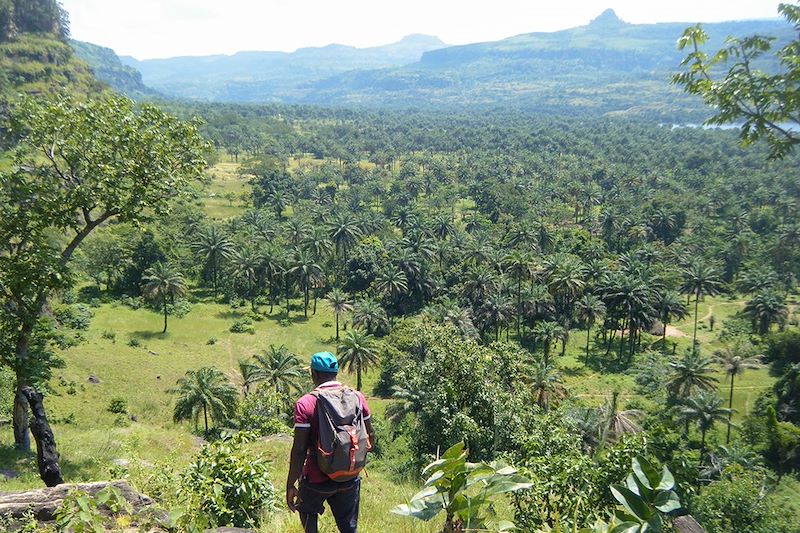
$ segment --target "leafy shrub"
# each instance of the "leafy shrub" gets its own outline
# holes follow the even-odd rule
[[[253,393],[247,396],[240,404],[238,416],[238,424],[240,429],[253,432],[259,435],[269,435],[277,433],[290,433],[289,421],[291,416],[291,402],[287,396],[276,392],[268,385],[262,385]]]
[[[197,455],[195,459],[182,474],[178,494],[189,502],[181,521],[192,521],[206,517],[211,526],[256,527],[262,515],[275,510],[275,491],[270,479],[267,461],[260,456],[251,456],[242,451],[242,445],[251,437],[246,433],[240,433],[227,439],[205,445]]]
[[[255,334],[255,329],[253,325],[251,320],[247,318],[243,318],[234,322],[231,326],[229,330],[233,333],[242,333]]]
[[[290,327],[292,324],[291,320],[287,318],[284,318],[279,321],[279,325],[282,327]]]
[[[206,344],[209,345],[215,345],[217,341],[217,338],[215,337],[211,337],[207,340]]]
[[[185,299],[180,298],[176,300],[173,304],[168,305],[168,313],[176,317],[180,318],[186,316],[191,310],[191,306],[190,302]],[[158,310],[163,311],[163,307]]]
[[[329,321],[325,321],[322,323],[322,327],[325,328],[329,328],[333,327],[333,323]]]
[[[107,408],[108,411],[115,414],[126,414],[128,409],[127,402],[124,398],[116,397],[111,399]]]
[[[139,297],[123,296],[121,300],[122,304],[134,310],[140,309],[145,303],[142,297],[138,296]]]
[[[115,332],[111,330],[104,330],[101,334],[102,339],[111,340],[114,344],[116,340],[116,332]]]
[[[133,347],[141,347],[142,343],[140,339],[136,337],[131,337],[128,342],[128,346]]]
[[[93,314],[89,307],[83,304],[60,307],[54,311],[55,319],[63,326],[72,329],[81,330],[85,330],[89,328]]]
[[[749,471],[738,465],[733,465],[725,470],[720,480],[711,483],[703,488],[694,502],[694,514],[709,533],[723,533],[745,531],[749,533],[787,533],[800,531],[800,519],[789,510],[775,502],[768,494],[765,498],[767,479],[764,471],[760,469]]]
[[[106,520],[100,511],[100,507],[105,507],[115,514],[123,514],[129,516],[132,511],[130,505],[118,489],[112,486],[108,486],[97,493],[94,497],[82,491],[73,491],[68,494],[55,514],[56,522],[59,531],[71,531],[75,533],[106,531]]]

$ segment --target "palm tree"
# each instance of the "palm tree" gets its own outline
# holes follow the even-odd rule
[[[669,363],[671,374],[666,383],[666,388],[674,398],[687,398],[698,392],[715,390],[718,379],[713,376],[714,371],[712,367],[713,359],[702,356],[698,350],[688,350],[681,359],[675,359]]]
[[[200,412],[203,412],[205,433],[208,433],[208,420],[209,414],[214,422],[221,423],[231,418],[235,412],[237,400],[237,392],[224,373],[213,367],[204,367],[195,371],[191,370],[186,372],[185,376],[177,381],[177,388],[169,390],[179,396],[175,406],[173,417],[175,422],[190,419],[194,419],[196,427]]]
[[[662,346],[666,351],[666,342],[667,326],[674,320],[682,320],[687,314],[687,310],[685,305],[677,293],[673,291],[665,291],[658,294],[656,299],[655,308],[659,319],[662,323],[663,327],[662,340]]]
[[[717,273],[714,268],[704,264],[699,260],[690,264],[683,272],[684,280],[681,288],[681,292],[688,295],[690,294],[695,296],[694,324],[693,337],[693,346],[696,350],[696,339],[698,315],[698,306],[700,298],[706,295],[712,296],[718,293],[721,282]]]
[[[299,250],[292,265],[289,269],[289,273],[297,276],[300,280],[304,296],[304,315],[307,319],[307,314],[309,302],[309,290],[313,281],[321,278],[323,273],[322,269],[314,260],[309,253],[304,250]]]
[[[497,276],[495,272],[484,264],[471,267],[467,273],[462,290],[462,295],[472,302],[473,307],[477,307],[488,298],[488,295],[496,292],[499,286]]]
[[[386,407],[385,417],[392,425],[396,425],[408,414],[419,412],[425,398],[425,393],[415,381],[405,386],[396,385],[392,386],[392,399],[396,400]]]
[[[625,434],[634,434],[640,432],[639,420],[644,417],[644,413],[640,410],[635,409],[619,410],[619,391],[612,391],[612,396],[600,410],[600,420],[602,424],[598,449],[602,448],[608,442],[614,442],[621,436]]]
[[[398,297],[408,293],[408,279],[404,271],[390,268],[385,270],[379,275],[375,281],[375,286],[378,292],[388,297],[394,302]]]
[[[339,341],[339,323],[340,315],[353,310],[353,305],[350,300],[348,294],[338,288],[333,288],[327,296],[328,303],[335,315],[336,333],[336,340]]]
[[[745,370],[752,369],[756,369],[761,367],[761,357],[752,353],[753,349],[751,345],[743,343],[737,343],[736,345],[730,346],[726,346],[715,352],[715,362],[721,365],[726,374],[730,378],[729,399],[729,404],[728,408],[732,410],[732,406],[734,390],[734,381],[736,376],[743,374]],[[731,419],[729,415],[727,425],[726,444],[730,443],[731,423]]]
[[[509,298],[500,293],[489,296],[477,311],[477,316],[480,320],[482,333],[486,331],[489,327],[494,326],[495,330],[495,341],[499,340],[499,336],[501,327],[507,324],[513,317],[513,306]]]
[[[558,322],[550,321],[545,321],[536,325],[533,331],[535,339],[543,344],[544,358],[543,362],[545,366],[549,366],[550,362],[550,350],[551,352],[553,342],[563,337],[565,333],[564,329]]]
[[[342,253],[344,263],[346,263],[348,258],[348,252],[358,241],[361,237],[362,233],[357,220],[351,213],[343,213],[334,218],[328,225],[328,234],[335,246],[337,251]]]
[[[433,226],[433,233],[436,238],[443,241],[453,234],[455,230],[450,215],[440,214],[434,219]]]
[[[589,361],[589,354],[590,332],[596,321],[604,315],[606,310],[605,305],[600,298],[593,294],[586,294],[576,302],[576,309],[579,320],[586,324],[587,331],[585,351],[586,355],[586,365]]]
[[[688,422],[695,421],[701,433],[700,464],[702,462],[705,451],[706,434],[714,425],[718,421],[723,422],[729,419],[730,415],[733,411],[731,409],[722,407],[723,401],[715,392],[704,392],[697,396],[688,398],[680,413],[682,418]]]
[[[239,371],[242,378],[242,391],[244,396],[247,397],[249,393],[249,387],[258,381],[260,377],[257,367],[252,360],[238,359],[238,365]]]
[[[302,244],[305,249],[311,252],[311,253],[317,260],[321,260],[330,255],[332,251],[333,246],[324,228],[318,227],[314,227],[311,232],[304,240]]]
[[[297,217],[293,217],[287,221],[285,225],[286,237],[293,247],[299,247],[301,242],[304,241],[309,234],[310,228],[308,224]]]
[[[562,400],[567,396],[567,390],[564,386],[561,376],[557,369],[553,366],[543,362],[536,362],[531,366],[531,370],[526,377],[526,381],[530,389],[533,401],[543,409],[546,413],[552,405],[556,404]]]
[[[233,244],[228,237],[214,226],[211,226],[204,230],[200,231],[196,239],[190,245],[193,250],[201,255],[206,262],[206,267],[211,269],[212,273],[212,281],[215,299],[216,298],[218,289],[218,271],[222,260],[229,258],[233,251]]]
[[[256,370],[253,382],[267,381],[277,393],[287,394],[301,389],[302,379],[305,374],[303,366],[295,354],[291,353],[284,344],[278,347],[272,345],[262,354],[254,355]]]
[[[164,328],[162,333],[166,333],[167,329],[167,321],[168,311],[167,302],[177,297],[183,296],[186,292],[186,284],[183,277],[170,263],[158,262],[145,271],[143,290],[145,296],[153,300],[162,304],[164,316]]]
[[[355,371],[357,375],[357,390],[362,390],[362,372],[366,372],[370,366],[378,365],[378,356],[375,350],[375,344],[373,336],[367,333],[355,329],[347,332],[344,339],[338,347],[339,361],[340,365],[351,374]]]
[[[245,249],[243,252],[235,251],[231,254],[231,273],[236,277],[244,279],[247,285],[247,293],[250,298],[251,307],[254,312],[256,308],[256,300],[257,292],[256,287],[259,277],[258,273],[262,263],[262,258],[256,253],[249,249]]]
[[[529,254],[517,251],[513,251],[505,257],[505,271],[515,279],[517,284],[517,304],[516,308],[517,322],[517,336],[519,337],[521,333],[522,303],[521,301],[522,289],[522,284],[523,280],[528,279],[533,273],[532,260]]]
[[[788,316],[788,310],[783,295],[773,291],[757,294],[745,304],[744,313],[750,319],[758,333],[762,335],[768,333],[772,324],[784,324]]]
[[[274,306],[276,293],[275,288],[275,279],[283,273],[285,260],[285,254],[282,248],[273,244],[269,244],[262,248],[259,255],[261,259],[261,264],[260,268],[266,273],[269,287],[270,314],[272,314]]]
[[[389,324],[386,312],[379,303],[373,300],[367,299],[358,301],[354,305],[353,317],[352,319],[355,326],[365,328],[368,334],[372,334],[386,328]]]

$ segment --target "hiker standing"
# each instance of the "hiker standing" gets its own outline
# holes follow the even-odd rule
[[[294,412],[294,437],[287,480],[286,500],[289,511],[298,511],[305,533],[318,533],[318,516],[324,512],[323,504],[327,501],[341,533],[356,533],[360,498],[360,472],[365,464],[367,452],[371,450],[374,437],[369,408],[362,393],[344,386],[336,380],[339,368],[338,360],[329,351],[312,355],[310,369],[315,389],[297,400]]]

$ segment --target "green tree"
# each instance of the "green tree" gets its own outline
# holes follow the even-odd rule
[[[354,371],[357,376],[357,390],[362,390],[362,372],[366,372],[371,366],[376,366],[379,362],[374,339],[370,334],[355,329],[347,332],[337,348],[339,356],[339,361],[343,369],[347,370],[351,375]]]
[[[671,374],[665,385],[670,395],[676,398],[687,398],[698,392],[714,390],[718,381],[713,375],[715,371],[712,366],[714,360],[701,355],[699,351],[687,350],[681,359],[675,359],[670,362]]]
[[[194,419],[196,428],[201,411],[203,415],[205,432],[208,433],[208,421],[209,415],[217,424],[222,423],[230,419],[236,411],[237,397],[237,390],[228,380],[227,376],[218,369],[211,367],[203,367],[195,371],[191,370],[177,381],[177,387],[169,391],[178,395],[173,415],[174,421],[179,422],[183,420]]]
[[[769,145],[771,158],[780,158],[789,153],[800,140],[797,127],[800,123],[800,39],[794,39],[774,54],[781,68],[772,75],[758,70],[755,64],[771,50],[774,38],[755,35],[743,38],[729,38],[724,47],[711,56],[701,49],[709,37],[699,24],[686,29],[678,42],[679,49],[691,51],[681,64],[686,70],[673,76],[673,82],[682,86],[686,92],[703,97],[705,103],[716,110],[716,114],[707,120],[707,124],[730,124],[743,121],[740,131],[741,144],[748,145],[763,137]],[[788,22],[796,26],[800,23],[800,6],[783,3],[777,9]],[[731,60],[731,66],[725,70]]]
[[[586,325],[587,332],[586,339],[585,354],[586,358],[585,363],[588,364],[589,360],[589,347],[591,330],[597,320],[603,316],[606,310],[605,305],[600,298],[593,294],[586,294],[576,302],[577,317]]]
[[[544,357],[543,361],[545,366],[549,366],[550,362],[550,355],[553,343],[565,335],[565,331],[563,327],[556,322],[550,321],[545,321],[536,325],[533,331],[534,337],[537,341],[542,343]]]
[[[256,369],[252,378],[252,382],[267,382],[278,393],[288,394],[301,389],[302,385],[302,380],[305,375],[303,366],[297,356],[289,351],[285,345],[277,347],[271,344],[266,352],[254,356]]]
[[[761,367],[761,356],[753,354],[753,347],[747,343],[739,343],[732,346],[726,346],[715,352],[715,361],[722,366],[724,371],[730,380],[729,397],[729,408],[732,414],[732,407],[734,391],[734,385],[735,377],[742,374],[749,369],[756,369]],[[730,436],[732,424],[730,414],[727,423],[726,445],[730,442]]]
[[[341,253],[343,258],[343,262],[346,263],[348,259],[348,253],[355,245],[362,236],[362,232],[355,217],[350,212],[343,212],[335,217],[328,225],[328,235],[335,246],[337,251]]]
[[[175,298],[185,295],[186,291],[186,284],[182,275],[175,267],[168,263],[158,262],[145,272],[143,290],[145,296],[157,303],[161,303],[163,307],[164,321],[164,328],[162,333],[166,333],[167,329],[168,301],[174,301]]]
[[[673,291],[665,291],[658,294],[655,305],[655,309],[663,326],[662,339],[662,348],[666,351],[666,345],[667,327],[672,321],[683,319],[687,314],[686,306],[681,300],[678,294]]]
[[[706,391],[696,396],[687,398],[680,411],[680,417],[687,421],[696,423],[701,433],[700,460],[701,464],[706,450],[706,436],[708,431],[713,428],[715,422],[726,422],[733,410],[731,409],[722,407],[723,401],[715,392]]]
[[[13,347],[17,392],[28,383],[29,350],[34,330],[52,292],[67,288],[72,280],[69,264],[74,252],[97,227],[109,220],[136,222],[163,215],[168,211],[171,199],[188,193],[190,182],[200,177],[205,166],[202,153],[206,146],[197,131],[197,124],[180,121],[150,105],[135,106],[131,100],[108,95],[96,100],[78,101],[66,95],[52,100],[24,99],[13,108],[3,126],[14,137],[21,140],[14,151],[14,165],[12,171],[0,173],[0,242],[6,243],[0,273],[1,328],[6,329]],[[16,394],[14,414],[15,447],[29,450],[27,407],[21,394]],[[51,238],[63,234],[63,240]]]
[[[307,314],[310,298],[309,291],[313,282],[322,278],[323,274],[322,267],[316,263],[312,256],[304,250],[299,250],[296,254],[292,265],[289,269],[289,273],[298,277],[300,281],[304,296],[304,315],[307,319]]]
[[[232,254],[234,250],[232,241],[221,231],[214,225],[200,231],[196,238],[191,242],[190,246],[195,252],[201,255],[206,263],[206,268],[211,269],[212,283],[215,299],[218,293],[218,273],[222,261],[229,258]]]
[[[693,339],[693,346],[695,350],[697,346],[696,336],[697,332],[698,310],[699,300],[706,295],[712,296],[719,291],[720,281],[716,270],[700,261],[695,261],[683,270],[683,283],[681,287],[681,293],[694,295],[695,299]]]
[[[533,272],[532,260],[529,254],[513,251],[505,259],[505,271],[516,280],[517,288],[516,294],[517,298],[516,314],[517,320],[516,330],[518,338],[521,334],[522,304],[522,282],[532,276]]]
[[[563,379],[555,366],[548,365],[543,362],[535,362],[531,367],[525,378],[533,400],[543,411],[547,412],[552,405],[556,405],[567,396],[567,390],[563,383]]]
[[[247,248],[241,251],[233,251],[230,256],[231,264],[231,272],[233,276],[244,280],[246,284],[246,293],[250,300],[252,310],[256,311],[256,298],[259,291],[259,273],[262,263],[262,258],[251,249]]]
[[[356,301],[354,306],[352,322],[355,326],[365,328],[368,334],[378,333],[382,330],[384,330],[390,325],[385,311],[379,303],[370,299]]]
[[[349,312],[353,310],[353,305],[350,300],[348,294],[338,288],[333,288],[327,296],[328,304],[335,314],[336,340],[337,342],[339,339],[339,328],[340,316],[345,313]]]
[[[772,291],[757,294],[745,304],[744,313],[751,321],[755,330],[762,335],[768,333],[772,324],[784,324],[788,316],[788,309],[786,305],[784,296],[776,292]]]

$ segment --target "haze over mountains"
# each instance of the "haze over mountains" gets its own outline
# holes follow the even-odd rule
[[[498,41],[449,47],[436,37],[415,34],[391,45],[361,49],[340,45],[301,49],[292,53],[274,52],[242,52],[229,56],[182,57],[139,61],[129,57],[120,58],[123,64],[141,71],[144,84],[167,96],[196,100],[259,103],[275,102],[338,105],[396,106],[447,106],[484,105],[522,106],[545,112],[580,112],[645,115],[664,118],[684,116],[693,103],[668,82],[684,54],[676,49],[676,40],[690,23],[629,24],[619,19],[612,10],[607,10],[587,25],[556,32],[523,34]],[[779,43],[793,37],[793,27],[778,19],[704,24],[710,36],[709,50],[722,46],[726,37],[756,34],[777,35]]]

